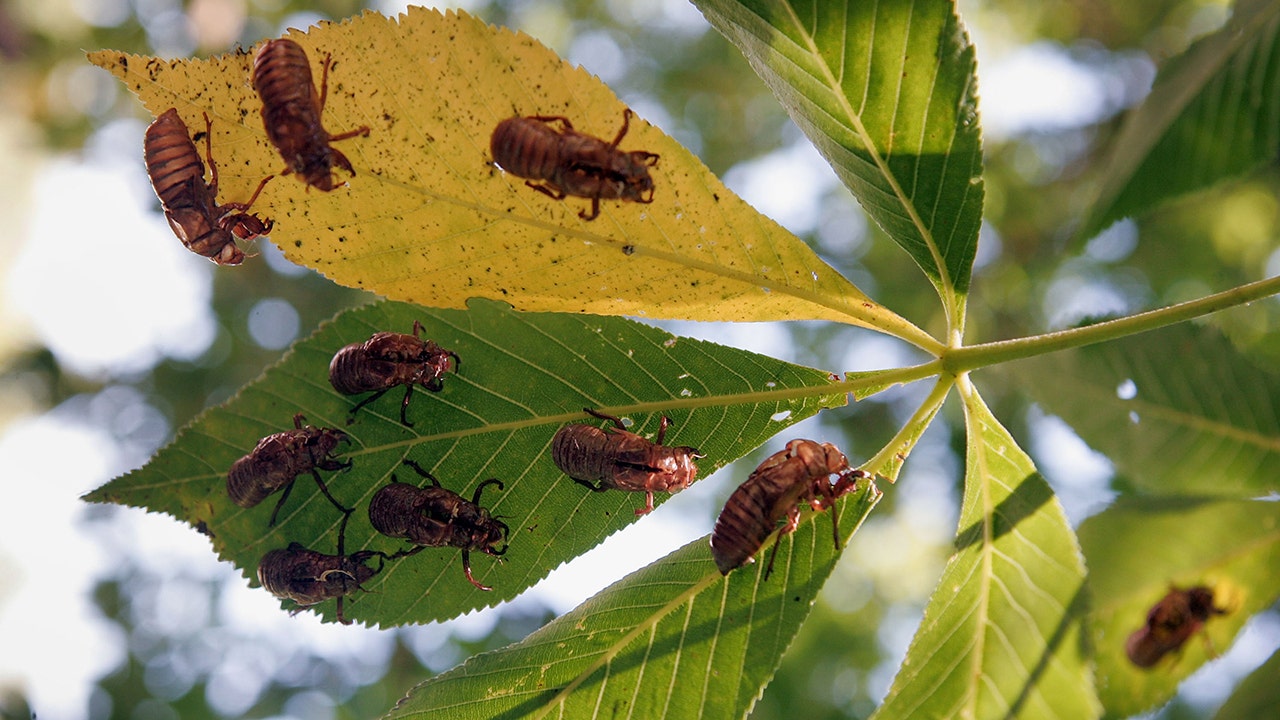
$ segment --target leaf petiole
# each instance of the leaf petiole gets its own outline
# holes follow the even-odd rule
[[[974,369],[1120,338],[1157,329],[1272,296],[1280,292],[1280,276],[1247,284],[1205,297],[1138,314],[1085,326],[1028,337],[957,348],[946,351],[938,361],[943,370],[957,375]]]

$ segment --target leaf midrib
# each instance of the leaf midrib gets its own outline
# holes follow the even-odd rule
[[[422,207],[434,202],[449,204],[492,217],[494,222],[458,234],[481,234],[498,223],[507,222],[523,225],[588,243],[616,247],[619,251],[628,246],[632,258],[648,258],[689,270],[705,273],[745,287],[759,287],[842,314],[869,328],[884,331],[874,320],[884,315],[893,315],[886,309],[874,304],[870,309],[860,302],[869,299],[851,284],[846,284],[847,295],[836,295],[830,292],[813,291],[785,283],[785,275],[773,276],[732,269],[725,265],[699,260],[691,256],[639,244],[627,237],[617,237],[586,229],[538,219],[534,217],[514,215],[485,204],[438,192],[370,171],[368,175],[403,192],[421,195],[429,200]],[[936,345],[928,335],[922,332],[901,338],[926,350],[936,349]],[[403,253],[409,244],[352,257],[372,258],[382,254],[391,255]],[[915,223],[921,224],[914,208],[907,208]],[[891,180],[896,194],[902,194],[895,180]],[[932,253],[937,254],[930,237],[928,244]],[[394,283],[397,278],[383,278]]]
[[[649,413],[674,409],[711,408],[764,402],[807,399],[840,395],[847,392],[842,383],[744,393],[698,398],[678,398],[641,402],[624,405],[602,406],[598,411],[621,417],[633,414]],[[352,450],[344,453],[344,457],[356,457],[443,440],[451,440],[489,433],[505,433],[550,424],[560,424],[592,418],[588,414],[579,411],[532,417],[413,437]],[[152,489],[165,487],[173,483],[183,483],[223,477],[225,473],[209,473],[182,477],[171,477],[150,485],[134,485],[135,489]],[[205,436],[215,441],[221,439],[207,434]]]
[[[961,716],[967,718],[977,717],[979,679],[983,673],[982,666],[985,659],[985,645],[987,630],[990,620],[990,590],[994,574],[994,549],[993,526],[994,506],[991,496],[991,472],[988,466],[985,443],[977,443],[975,449],[975,466],[979,474],[979,478],[969,477],[967,482],[977,482],[982,506],[982,542],[979,556],[981,579],[978,588],[979,596],[976,610],[977,630],[972,656],[971,679]],[[975,399],[975,389],[966,382],[961,382],[960,387],[965,399],[966,410],[972,421],[968,430],[971,443],[976,433],[979,438],[987,426],[975,413],[977,409],[971,406]]]

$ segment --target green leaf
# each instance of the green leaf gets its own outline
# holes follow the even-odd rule
[[[770,679],[840,555],[833,546],[828,518],[808,513],[798,530],[782,542],[771,578],[762,581],[763,561],[721,576],[712,561],[706,536],[617,582],[577,608],[507,648],[475,656],[462,665],[420,685],[388,715],[392,718],[559,718],[618,717],[704,720],[745,717]],[[882,495],[871,483],[839,504],[841,536],[846,543]]]
[[[1094,212],[1080,233],[1088,238],[1118,218],[1145,212],[1159,203],[1272,162],[1280,150],[1280,38],[1280,1],[1238,3],[1235,14],[1222,29],[1201,39],[1161,69],[1149,98],[1129,116],[1114,143],[1115,153],[1106,171]]]
[[[909,253],[937,288],[946,309],[951,330],[961,329],[983,206],[982,147],[978,116],[974,51],[950,1],[920,0],[904,2],[787,2],[783,0],[695,0],[710,22],[737,46],[870,215]]]
[[[1093,448],[1108,455],[1125,479],[1149,493],[1187,493],[1247,497],[1280,490],[1280,415],[1280,377],[1245,360],[1217,330],[1184,323],[1157,331],[1014,364],[1010,370],[1027,392],[1049,412],[1061,417]]]
[[[204,414],[142,468],[110,482],[88,497],[167,513],[210,532],[215,550],[252,576],[265,552],[297,541],[320,552],[334,553],[340,516],[304,475],[274,529],[267,527],[275,496],[248,511],[232,504],[225,490],[225,472],[263,436],[291,427],[291,416],[301,411],[312,425],[344,428],[353,440],[344,456],[355,464],[349,472],[325,473],[330,490],[342,504],[356,507],[346,535],[347,552],[368,549],[394,553],[404,543],[376,534],[366,517],[369,498],[395,474],[402,481],[423,482],[400,462],[412,458],[466,499],[485,478],[497,477],[507,485],[505,491],[489,489],[481,501],[511,527],[510,549],[500,560],[475,552],[471,560],[477,578],[495,590],[481,593],[464,580],[458,549],[437,548],[391,563],[346,605],[347,617],[384,626],[440,620],[511,598],[637,518],[633,511],[644,504],[644,494],[615,491],[592,493],[559,472],[548,453],[554,432],[569,422],[601,422],[581,412],[585,406],[634,419],[631,430],[653,438],[663,414],[674,420],[666,444],[695,446],[708,456],[698,463],[703,478],[791,425],[825,408],[844,405],[846,394],[833,388],[828,374],[737,349],[672,336],[660,330],[624,319],[558,314],[521,314],[500,303],[476,300],[465,310],[430,310],[406,304],[380,303],[344,313],[292,348],[285,358],[227,403]],[[383,330],[408,332],[418,319],[429,337],[462,357],[459,374],[447,376],[439,394],[416,389],[409,413],[413,429],[399,424],[401,391],[395,390],[362,409],[351,426],[343,424],[356,400],[334,392],[327,378],[329,361],[338,349]],[[333,617],[334,602],[317,606],[324,617]]]
[[[970,385],[962,381],[968,438],[965,488],[955,555],[950,558],[901,669],[874,720],[942,718],[1091,718],[1100,714],[1082,644],[1082,621],[1085,610],[1084,569],[1074,536],[1055,496],[1007,431],[996,420]]]
[[[1240,683],[1233,694],[1214,716],[1214,720],[1253,720],[1267,716],[1280,706],[1280,683],[1275,682],[1280,675],[1280,651],[1278,651]]]
[[[1101,698],[1109,715],[1126,716],[1144,711],[1168,700],[1181,682],[1214,654],[1226,651],[1249,616],[1272,605],[1280,595],[1280,578],[1274,571],[1280,564],[1280,503],[1250,500],[1162,497],[1158,498],[1127,498],[1083,523],[1078,535],[1090,569],[1089,582],[1093,606],[1090,621]],[[1191,637],[1179,651],[1172,652],[1154,667],[1143,671],[1130,663],[1125,654],[1125,639],[1144,625],[1149,611],[1173,585],[1184,589],[1202,584],[1214,590],[1215,606],[1227,611],[1225,615],[1211,617],[1205,625],[1205,638]]]
[[[526,186],[525,180],[494,168],[489,138],[500,122],[515,115],[567,116],[579,132],[611,140],[620,130],[626,106],[600,81],[526,35],[491,26],[469,15],[413,7],[395,20],[372,13],[289,35],[308,52],[318,82],[323,57],[333,61],[323,121],[332,133],[367,125],[371,134],[338,143],[357,171],[345,187],[320,193],[287,176],[269,183],[253,209],[277,221],[271,237],[290,260],[314,268],[340,284],[431,307],[461,308],[471,296],[507,301],[517,309],[723,321],[823,319],[880,329],[930,349],[938,344],[927,334],[871,300],[801,241],[734,195],[687,149],[640,118],[633,118],[620,148],[658,153],[653,204],[603,201],[599,219],[585,222],[577,213],[591,204],[579,198],[555,200]],[[263,176],[280,172],[282,161],[265,136],[258,97],[249,82],[252,54],[240,53],[201,60],[165,60],[101,51],[89,58],[124,81],[154,114],[176,106],[192,130],[203,129],[202,112],[212,118],[213,156],[222,168],[222,199],[244,200]]]

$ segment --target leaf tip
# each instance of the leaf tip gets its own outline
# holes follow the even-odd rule
[[[105,492],[105,486],[84,494],[80,496],[80,500],[87,503],[102,504],[114,503],[118,504],[119,499]]]
[[[85,56],[89,63],[106,70],[121,78],[127,74],[130,61],[139,61],[139,56],[133,55],[116,50],[105,49],[94,51],[86,51]]]

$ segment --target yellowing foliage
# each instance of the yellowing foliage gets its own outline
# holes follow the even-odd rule
[[[826,319],[880,328],[928,347],[937,345],[923,332],[877,304],[821,260],[805,244],[730,192],[698,159],[667,135],[637,117],[619,148],[659,153],[653,204],[602,200],[600,218],[587,222],[577,216],[590,200],[554,200],[494,166],[489,155],[489,134],[502,119],[517,115],[564,115],[579,131],[609,140],[619,131],[625,105],[598,79],[564,61],[529,36],[486,24],[466,14],[412,8],[395,20],[373,13],[288,34],[308,51],[318,84],[325,55],[333,57],[323,122],[332,134],[367,124],[372,133],[336,144],[357,169],[348,186],[324,194],[288,176],[270,183],[253,209],[277,221],[272,238],[291,260],[315,268],[337,282],[400,300],[436,307],[463,307],[467,297],[503,299],[519,310],[563,311],[706,320]],[[243,200],[263,175],[281,172],[284,164],[266,139],[250,77],[252,51],[199,60],[166,61],[101,50],[89,59],[120,77],[155,115],[175,106],[193,129],[202,128],[201,111],[213,118],[214,157],[222,172],[222,200]]]

